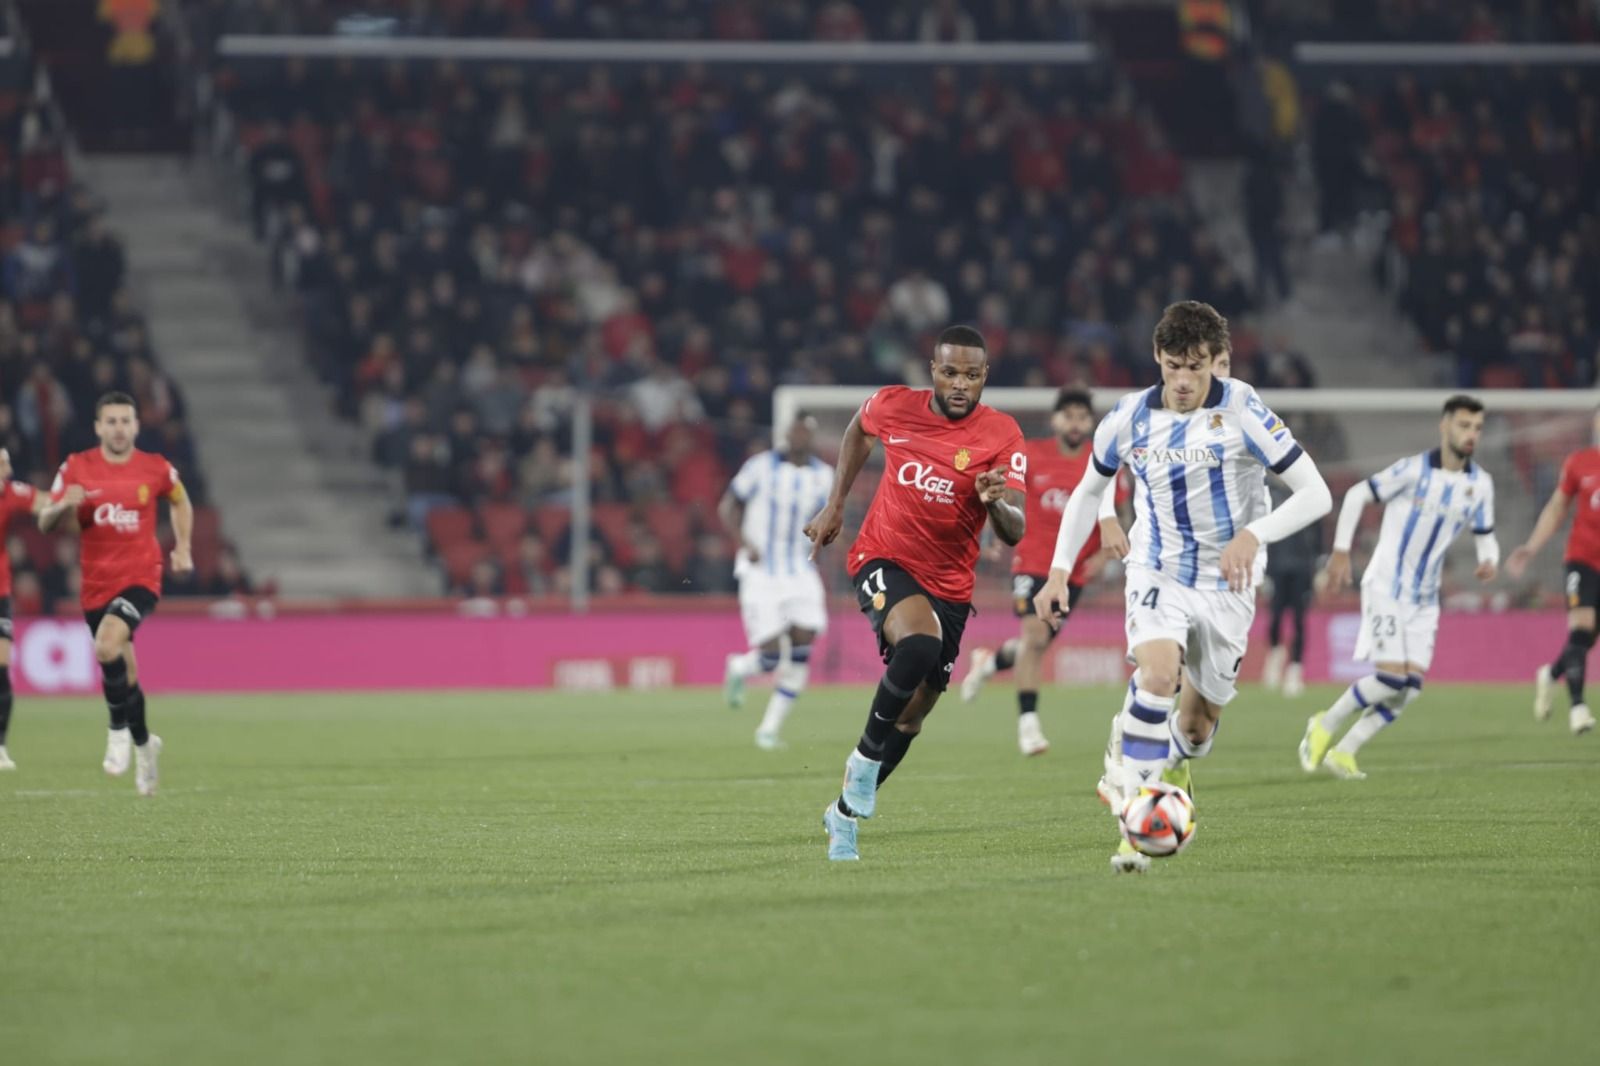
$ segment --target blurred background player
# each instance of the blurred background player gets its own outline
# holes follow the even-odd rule
[[[1596,640],[1596,607],[1600,600],[1600,411],[1596,412],[1592,431],[1595,445],[1571,454],[1563,464],[1559,484],[1542,511],[1526,542],[1511,553],[1506,565],[1511,577],[1520,579],[1536,555],[1558,531],[1574,501],[1577,508],[1565,555],[1565,586],[1569,628],[1566,641],[1553,663],[1539,667],[1536,677],[1534,716],[1543,722],[1551,713],[1553,683],[1564,680],[1569,694],[1569,727],[1575,736],[1593,730],[1596,720],[1587,705],[1584,692],[1587,657]]]
[[[831,860],[858,860],[857,819],[873,816],[876,791],[894,771],[948,684],[971,607],[981,532],[988,519],[1002,542],[1015,546],[1025,534],[1026,449],[1020,428],[1012,417],[979,404],[989,369],[985,341],[975,329],[956,325],[939,334],[931,363],[932,391],[891,385],[876,392],[853,417],[844,434],[833,488],[826,505],[805,528],[818,550],[834,541],[842,529],[845,502],[877,439],[884,443],[885,471],[845,564],[887,667],[876,690],[863,734],[847,760],[842,794],[823,811]]]
[[[1302,768],[1311,773],[1321,764],[1341,779],[1364,779],[1355,759],[1356,752],[1419,696],[1433,655],[1440,612],[1439,597],[1445,553],[1461,531],[1470,528],[1475,535],[1478,581],[1494,580],[1500,550],[1494,534],[1494,494],[1492,476],[1472,460],[1484,423],[1484,406],[1472,397],[1457,394],[1445,402],[1440,427],[1441,447],[1401,460],[1351,488],[1344,498],[1326,571],[1326,586],[1333,592],[1349,585],[1351,570],[1350,549],[1363,511],[1369,502],[1386,504],[1379,540],[1362,582],[1362,624],[1354,658],[1375,663],[1375,672],[1353,683],[1327,711],[1310,717],[1299,751]],[[1359,710],[1363,714],[1330,752],[1334,736]]]
[[[1089,442],[1094,431],[1095,416],[1089,391],[1065,387],[1058,392],[1051,419],[1052,436],[1027,442],[1026,534],[1012,556],[1012,590],[1015,613],[1021,621],[1020,635],[1004,642],[997,650],[974,648],[961,691],[963,701],[974,701],[986,679],[1015,665],[1019,714],[1017,725],[1019,750],[1024,755],[1042,754],[1050,749],[1036,713],[1044,654],[1058,631],[1034,616],[1032,598],[1044,584],[1061,516],[1089,461]],[[1070,603],[1075,606],[1087,581],[1097,574],[1107,555],[1120,560],[1127,554],[1128,543],[1114,508],[1127,495],[1120,491],[1103,497],[1099,526],[1084,548],[1069,586]]]
[[[1332,501],[1321,475],[1282,421],[1264,406],[1250,385],[1213,376],[1214,358],[1231,347],[1227,320],[1208,304],[1185,300],[1167,307],[1153,331],[1153,357],[1161,372],[1161,385],[1124,397],[1095,431],[1093,462],[1064,514],[1048,582],[1034,602],[1040,618],[1056,625],[1068,612],[1070,574],[1095,521],[1095,509],[1124,461],[1137,478],[1126,587],[1126,635],[1136,670],[1116,722],[1099,793],[1114,813],[1145,783],[1160,779],[1191,789],[1188,761],[1210,753],[1221,709],[1234,698],[1255,608],[1252,586],[1260,549],[1326,514]],[[1266,511],[1263,469],[1278,473],[1293,492],[1280,508]],[[1142,872],[1150,861],[1123,840],[1110,862],[1118,872]]]
[[[781,728],[795,700],[805,688],[813,644],[827,626],[826,592],[811,555],[803,524],[825,504],[834,473],[812,453],[816,421],[802,414],[788,428],[784,450],[768,449],[748,458],[717,505],[722,524],[740,543],[735,565],[741,616],[749,647],[727,657],[724,688],[728,705],[741,708],[747,679],[777,670],[775,687],[754,739],[765,751],[779,748]]]
[[[168,499],[175,540],[170,562],[175,575],[193,571],[191,546],[194,512],[175,467],[161,456],[134,448],[139,426],[134,400],[127,393],[109,392],[97,401],[94,429],[101,446],[68,456],[52,485],[51,502],[39,512],[39,528],[46,532],[74,523],[81,532],[82,608],[93,638],[111,721],[103,769],[115,777],[127,771],[131,748],[136,764],[136,789],[141,796],[155,794],[162,739],[150,733],[133,644],[134,633],[155,609],[161,593],[162,555],[156,532],[158,498]]]
[[[15,765],[7,750],[7,738],[14,700],[10,671],[13,637],[12,596],[12,575],[9,554],[0,550],[0,771],[15,770]],[[0,448],[0,541],[10,525],[12,518],[19,513],[35,515],[45,506],[45,498],[30,484],[12,480],[12,463],[8,448]]]
[[[1293,699],[1304,694],[1303,664],[1308,610],[1312,601],[1314,580],[1322,543],[1322,523],[1314,522],[1275,543],[1267,555],[1264,570],[1270,582],[1268,638],[1270,646],[1262,669],[1262,683],[1269,688],[1280,689],[1283,696]],[[1294,634],[1285,641],[1283,630],[1286,617],[1292,624]]]

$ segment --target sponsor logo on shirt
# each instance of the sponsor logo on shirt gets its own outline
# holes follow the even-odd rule
[[[953,479],[938,477],[936,468],[912,460],[902,465],[897,474],[898,484],[915,488],[923,492],[926,499],[931,501],[937,498],[939,502],[948,503],[954,502],[953,498],[955,487]]]
[[[125,508],[117,503],[108,503],[97,506],[93,513],[94,525],[110,527],[121,533],[138,533],[140,526],[140,517],[138,511]]]
[[[1214,445],[1207,447],[1175,448],[1133,448],[1129,457],[1136,468],[1182,464],[1210,467],[1221,466],[1224,452],[1220,446]]]
[[[1051,488],[1041,494],[1040,501],[1043,508],[1050,511],[1063,512],[1071,496],[1071,491],[1059,488]]]

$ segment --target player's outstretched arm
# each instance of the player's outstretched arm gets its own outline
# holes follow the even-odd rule
[[[866,432],[862,425],[861,412],[857,411],[844,432],[832,488],[827,502],[804,528],[803,532],[813,543],[811,556],[814,560],[818,550],[832,543],[838,536],[843,524],[844,505],[855,480],[869,457],[876,438]]]
[[[736,542],[740,544],[754,562],[760,562],[761,556],[760,549],[743,538],[743,524],[745,505],[730,487],[719,500],[717,514],[725,530]]]
[[[1507,570],[1513,578],[1521,579],[1529,565],[1546,544],[1560,529],[1564,523],[1572,498],[1559,486],[1543,508],[1533,530],[1525,542],[1512,552],[1507,562]]]
[[[60,499],[50,503],[38,512],[37,518],[39,529],[45,533],[51,533],[62,527],[68,515],[75,517],[76,509],[85,498],[85,490],[82,485],[73,484],[66,487]]]
[[[1025,532],[1024,496],[1021,490],[1007,487],[1007,470],[1002,469],[982,472],[975,481],[978,493],[987,510],[989,521],[998,539],[1013,547],[1020,542]]]
[[[1280,505],[1242,530],[1224,549],[1220,561],[1220,567],[1231,588],[1241,592],[1249,589],[1256,555],[1261,545],[1274,543],[1287,537],[1325,516],[1332,508],[1331,493],[1311,457],[1303,452],[1279,475],[1292,492]]]
[[[1344,498],[1336,525],[1334,540],[1324,573],[1326,586],[1336,591],[1349,585],[1351,577],[1351,566],[1350,553],[1355,533],[1365,508],[1374,497],[1369,482],[1363,480],[1350,488]]]
[[[194,522],[194,507],[180,483],[175,483],[168,497],[175,540],[175,544],[171,557],[172,570],[176,575],[191,572],[194,567],[192,556],[192,537]]]

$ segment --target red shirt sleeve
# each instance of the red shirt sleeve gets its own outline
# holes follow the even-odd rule
[[[1115,493],[1115,502],[1122,505],[1133,497],[1133,490],[1131,478],[1120,471],[1116,478],[1114,487]]]
[[[888,406],[892,401],[896,393],[904,390],[904,386],[888,386],[880,389],[865,401],[860,411],[862,429],[869,435],[875,437],[881,436],[882,419]]]
[[[1009,432],[1002,438],[1005,442],[997,454],[1000,462],[1006,464],[1008,486],[1017,488],[1025,493],[1028,491],[1028,471],[1029,465],[1026,441],[1015,421],[1009,420]]]
[[[161,497],[170,499],[180,483],[179,473],[174,465],[167,461],[162,461],[163,468],[158,476],[157,495]]]
[[[1581,487],[1575,460],[1577,455],[1570,455],[1563,463],[1559,485],[1560,491],[1569,498],[1575,498],[1579,493]]]
[[[62,463],[52,484],[50,491],[50,498],[52,502],[59,502],[62,498],[68,485],[77,483],[76,474],[72,467],[71,459]]]

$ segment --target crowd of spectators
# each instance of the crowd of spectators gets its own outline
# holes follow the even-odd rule
[[[1600,40],[1600,7],[1590,0],[1352,0],[1246,0],[1252,24],[1271,40],[1286,42],[1309,39],[1394,43],[1430,42],[1445,43],[1516,43],[1589,42]]]
[[[849,68],[803,79],[732,68],[595,66],[565,71],[472,73],[453,67],[310,65],[295,61],[217,71],[216,81],[247,156],[257,225],[272,245],[282,281],[303,295],[312,355],[346,413],[371,429],[379,461],[404,472],[410,519],[421,526],[440,504],[513,504],[526,509],[567,500],[572,476],[564,421],[576,386],[600,391],[592,489],[601,504],[685,507],[697,523],[668,546],[674,576],[711,547],[714,502],[745,453],[765,439],[773,384],[921,381],[928,337],[950,321],[974,322],[990,341],[993,385],[1132,384],[1146,379],[1150,330],[1165,303],[1201,290],[1230,317],[1248,308],[1252,296],[1218,251],[1183,193],[1182,166],[1157,125],[1104,70],[921,71],[883,83]],[[490,561],[463,554],[451,568],[463,586]],[[1246,338],[1238,372],[1271,380]],[[608,562],[628,550],[613,538],[603,543]],[[546,543],[544,560],[565,559],[561,543]]]
[[[1332,124],[1328,139],[1350,134],[1360,153],[1330,161],[1318,176],[1325,188],[1349,188],[1372,174],[1389,221],[1382,272],[1430,348],[1453,356],[1461,387],[1592,387],[1600,354],[1600,94],[1593,79],[1576,71],[1494,70],[1423,77],[1407,73],[1379,83],[1329,87],[1318,119]]]
[[[184,0],[201,37],[227,33],[270,34],[395,33],[496,38],[829,41],[923,41],[934,42],[1063,40],[1082,36],[1086,5],[1080,0],[696,0],[316,0]]]
[[[14,88],[0,88],[0,446],[9,452],[15,477],[46,488],[66,454],[96,445],[92,424],[96,398],[110,390],[127,391],[138,402],[142,428],[138,446],[164,454],[177,466],[200,509],[207,511],[207,488],[186,423],[183,390],[162,370],[150,343],[147,323],[128,295],[126,251],[106,224],[103,208],[70,172],[65,126],[43,83],[12,70]],[[54,603],[65,586],[61,570],[72,571],[69,550],[24,529],[8,543],[19,576],[18,609]],[[218,551],[197,544],[205,572],[173,587],[175,592],[212,590],[221,568]]]

